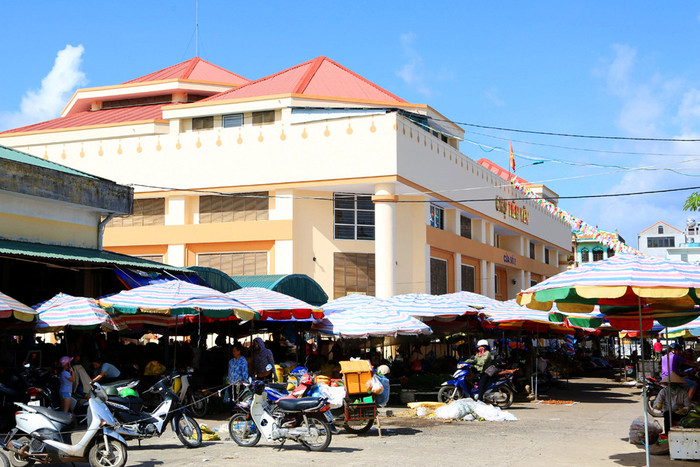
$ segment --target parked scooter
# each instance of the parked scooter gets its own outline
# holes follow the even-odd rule
[[[472,367],[468,362],[459,362],[457,366],[457,370],[453,375],[453,379],[442,383],[441,388],[438,393],[438,402],[448,403],[453,400],[470,397],[475,399],[479,392],[478,385],[470,381],[468,376]],[[512,382],[513,376],[517,370],[507,370],[508,373],[490,384],[483,396],[483,402],[492,404],[502,409],[507,409],[513,404],[515,389]]]
[[[265,383],[256,380],[253,384],[254,392],[249,412],[241,411],[234,413],[229,424],[229,429],[233,439],[239,446],[250,447],[256,445],[263,434],[268,441],[279,441],[283,444],[289,439],[296,441],[312,451],[324,451],[329,445],[332,438],[330,407],[327,399],[314,397],[280,399],[275,403],[271,404],[265,391]]]
[[[645,389],[647,394],[647,405],[646,409],[649,415],[656,417],[663,417],[663,411],[655,407],[657,397],[659,393],[663,387],[660,383],[660,381],[653,377],[645,374],[643,383],[645,387],[641,393],[643,395]]]
[[[162,397],[162,401],[152,413],[143,412],[143,400],[134,394],[130,397],[110,397],[107,403],[122,427],[117,428],[117,432],[121,434],[127,439],[144,439],[162,435],[169,423],[183,445],[189,448],[199,447],[202,442],[202,434],[198,422],[189,415],[187,407],[181,405],[178,396],[169,389],[167,383],[169,378],[165,377],[159,381],[144,393],[154,393]]]
[[[127,460],[126,442],[115,430],[116,421],[105,405],[107,395],[99,384],[95,383],[92,387],[89,405],[87,430],[76,444],[71,444],[70,433],[64,431],[75,424],[73,414],[39,406],[32,406],[22,403],[15,403],[21,410],[15,414],[16,426],[5,438],[4,447],[11,452],[10,461],[13,466],[18,467],[28,466],[35,463],[78,462],[88,461],[92,467],[123,467]]]

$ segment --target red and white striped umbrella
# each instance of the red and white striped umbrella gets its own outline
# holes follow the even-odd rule
[[[322,310],[296,298],[269,289],[258,287],[246,287],[226,293],[226,295],[235,299],[254,310],[259,314],[261,319],[283,320],[300,319],[318,319],[323,318],[324,314]]]
[[[1,292],[0,293],[0,318],[5,318],[14,317],[21,321],[30,322],[34,320],[37,314],[37,311],[28,306]]]

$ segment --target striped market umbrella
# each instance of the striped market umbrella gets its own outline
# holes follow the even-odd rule
[[[343,312],[347,310],[378,302],[380,299],[373,296],[361,294],[350,294],[328,302],[321,307],[325,315],[327,316],[333,313],[339,312]]]
[[[329,314],[312,325],[311,330],[325,334],[346,338],[358,338],[381,337],[404,335],[420,335],[432,333],[430,328],[419,320],[405,314],[397,312],[377,304],[368,304],[359,307]]]
[[[307,320],[311,318],[316,319],[321,319],[324,315],[322,310],[303,301],[287,295],[266,288],[254,287],[246,287],[229,292],[226,295],[235,299],[254,310],[259,314],[261,319],[282,320]]]
[[[458,292],[442,295],[442,297],[448,298],[464,304],[471,307],[476,308],[484,308],[489,306],[496,302],[500,302],[498,300],[479,294],[471,292],[465,291]]]
[[[479,311],[479,317],[486,326],[494,326],[500,329],[520,329],[533,332],[546,332],[551,331],[559,333],[571,334],[576,333],[574,329],[568,327],[563,323],[556,323],[551,321],[548,312],[528,309],[520,306],[513,300],[503,302],[497,301]]]
[[[141,313],[137,314],[123,314],[114,316],[115,321],[129,329],[152,328],[175,328],[184,324],[187,317],[182,315],[178,316],[174,316],[157,314],[150,314]]]
[[[128,290],[100,299],[99,303],[103,307],[123,314],[148,313],[177,315],[202,313],[206,316],[216,318],[227,317],[233,314],[243,320],[259,318],[258,314],[251,308],[232,297],[210,288],[179,280],[173,280],[165,282],[152,284]]]
[[[68,326],[80,329],[91,329],[99,326],[107,330],[121,330],[126,327],[115,320],[91,298],[77,297],[60,293],[52,298],[35,306],[38,316],[36,328],[47,331],[59,330]]]
[[[34,321],[37,314],[36,310],[28,306],[1,292],[0,293],[0,318],[8,318],[13,317],[18,320],[26,322]]]
[[[467,315],[477,315],[479,310],[465,303],[443,295],[433,295],[427,294],[415,293],[413,294],[397,295],[381,301],[382,304],[388,304],[393,310],[410,315],[415,318],[425,321],[438,319],[443,320],[448,320]]]

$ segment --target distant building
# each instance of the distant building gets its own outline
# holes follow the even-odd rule
[[[572,231],[572,240],[574,255],[574,266],[579,266],[585,263],[604,260],[609,258],[615,255],[615,251],[611,248],[609,248],[598,240],[600,234],[611,239],[615,239],[624,244],[624,239],[616,232],[599,230],[596,234],[577,231]]]
[[[637,249],[641,252],[650,256],[654,256],[668,258],[668,249],[680,247],[681,245],[686,243],[686,233],[662,221],[659,221],[638,234],[638,244]],[[693,243],[696,236],[700,241],[700,235],[691,235]],[[696,229],[695,221],[689,219],[693,225],[693,229]]]

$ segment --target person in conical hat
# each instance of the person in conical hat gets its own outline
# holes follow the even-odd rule
[[[655,407],[663,411],[664,419],[664,430],[667,435],[672,424],[679,421],[692,409],[692,403],[684,386],[685,380],[677,374],[672,372],[660,381],[665,385],[658,394],[655,401]]]

